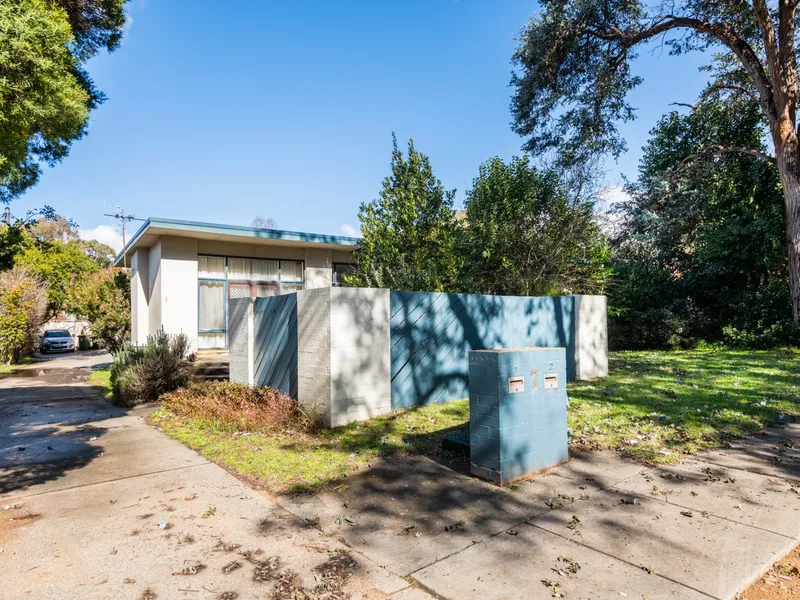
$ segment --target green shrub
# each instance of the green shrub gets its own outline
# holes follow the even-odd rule
[[[114,355],[114,363],[111,368],[110,381],[116,399],[124,405],[131,406],[141,403],[154,401],[164,394],[187,384],[190,375],[187,358],[190,350],[186,334],[169,335],[162,330],[149,337],[144,346],[127,346]]]
[[[9,271],[0,272],[0,363],[16,363],[34,349],[39,329],[44,321],[47,305],[47,291],[44,284],[24,269],[15,268]]]
[[[244,384],[227,382],[207,381],[192,384],[188,387],[179,389],[162,397],[163,407],[177,415],[200,420],[211,424],[216,428],[231,431],[279,430],[311,431],[319,425],[316,420],[305,413],[296,400],[277,390],[270,388],[252,388]]]

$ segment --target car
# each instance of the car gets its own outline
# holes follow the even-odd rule
[[[40,352],[43,354],[50,352],[62,351],[67,352],[75,352],[75,344],[72,337],[68,331],[64,329],[48,329],[40,337]]]

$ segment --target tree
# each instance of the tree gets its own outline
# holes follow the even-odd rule
[[[470,292],[508,295],[558,295],[576,293],[602,293],[609,273],[606,263],[610,255],[609,245],[594,219],[592,203],[570,200],[554,172],[539,172],[524,155],[507,163],[495,157],[481,165],[480,172],[466,198],[466,229],[464,237],[465,267]]]
[[[609,300],[616,313],[610,325],[612,343],[617,347],[665,347],[691,344],[698,339],[736,341],[748,338],[763,345],[790,343],[792,324],[785,249],[783,201],[776,166],[744,153],[714,154],[707,160],[697,160],[697,151],[712,143],[765,150],[762,135],[764,118],[756,106],[710,100],[685,115],[673,112],[660,119],[643,151],[637,183],[627,187],[632,199],[623,205],[621,227],[615,241],[615,266],[617,274],[609,291]]]
[[[255,228],[268,229],[275,229],[277,226],[275,220],[269,217],[257,216],[251,221],[251,226]]]
[[[102,49],[113,51],[119,44],[125,20],[124,9],[125,0],[0,0],[0,201],[8,202],[36,183],[40,175],[42,162],[52,165],[68,155],[71,143],[85,135],[90,111],[105,100],[81,65]]]
[[[23,269],[16,268],[12,270],[0,272],[0,364],[16,363],[33,350],[38,331],[44,321],[47,303],[46,288],[42,282]]]
[[[67,300],[70,286],[74,279],[99,271],[100,267],[97,262],[85,254],[80,245],[73,241],[65,243],[55,242],[38,245],[25,249],[15,260],[15,265],[25,269],[45,283],[48,289],[48,312],[52,315],[68,308]]]
[[[130,336],[130,276],[125,270],[111,268],[73,279],[66,304],[69,312],[88,320],[93,333],[111,353],[118,353]]]
[[[460,269],[460,260],[456,253],[457,226],[454,205],[455,190],[447,190],[435,176],[428,157],[416,150],[411,139],[408,143],[408,157],[404,158],[393,135],[391,175],[385,178],[378,199],[361,205],[359,215],[362,235],[359,249],[353,255],[354,272],[344,278],[349,285],[364,287],[380,287],[416,291],[456,291]]]
[[[800,324],[800,141],[797,122],[798,84],[796,37],[797,1],[778,0],[768,5],[767,0],[752,0],[752,4],[738,0],[685,0],[648,6],[640,0],[542,0],[542,13],[532,19],[523,32],[521,42],[513,58],[519,70],[511,79],[515,90],[512,105],[515,131],[529,138],[524,146],[535,154],[558,150],[563,164],[575,164],[598,154],[610,153],[616,157],[626,148],[615,124],[634,118],[634,110],[625,97],[642,80],[631,73],[630,64],[637,48],[658,37],[675,54],[689,51],[713,49],[716,53],[709,69],[711,78],[701,102],[711,98],[742,101],[758,107],[766,120],[774,155],[752,147],[724,146],[715,142],[699,150],[697,154],[745,153],[776,164],[783,192],[789,278],[794,320]]]

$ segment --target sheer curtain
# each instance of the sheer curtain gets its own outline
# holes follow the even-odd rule
[[[225,330],[225,286],[223,282],[200,282],[199,293],[199,330]]]

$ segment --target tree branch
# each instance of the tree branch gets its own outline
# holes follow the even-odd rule
[[[778,115],[771,81],[758,56],[749,44],[727,26],[698,19],[671,15],[665,15],[652,26],[634,34],[627,34],[616,29],[612,31],[601,31],[590,28],[585,29],[585,33],[606,41],[618,41],[627,49],[665,32],[675,29],[689,29],[698,33],[712,36],[734,53],[742,64],[759,94],[759,103],[770,121],[776,124]]]
[[[718,83],[710,86],[700,94],[700,98],[697,103],[693,105],[688,103],[674,102],[669,105],[688,107],[694,112],[702,107],[713,93],[720,90],[727,89],[743,93],[749,96],[753,101],[758,102],[758,99],[753,92],[743,86],[732,84],[726,84]]]
[[[764,152],[758,150],[741,147],[731,146],[723,146],[719,144],[709,144],[698,152],[687,157],[680,161],[672,173],[677,174],[686,166],[691,163],[712,152],[719,153],[736,153],[745,154],[763,160],[772,164],[776,164],[776,159],[772,156]]]

